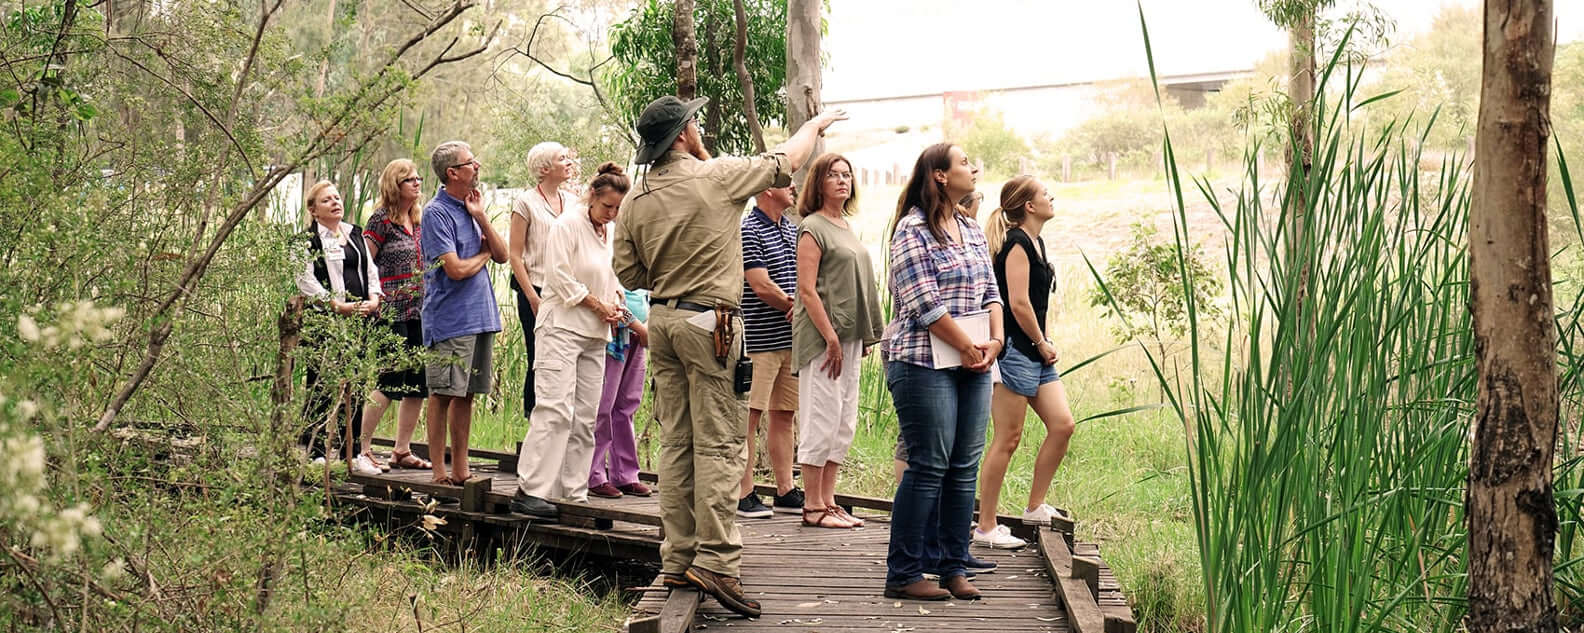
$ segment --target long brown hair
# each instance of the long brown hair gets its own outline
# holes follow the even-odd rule
[[[900,222],[913,207],[923,209],[926,219],[926,227],[939,243],[944,244],[949,240],[940,226],[958,213],[955,203],[949,196],[944,185],[933,178],[933,172],[950,170],[951,165],[950,150],[957,145],[949,142],[941,142],[927,148],[920,154],[898,201],[898,206],[890,226],[890,232],[893,237]]]
[[[419,176],[416,164],[408,159],[396,159],[389,162],[383,169],[379,179],[379,195],[377,200],[376,209],[384,210],[392,222],[398,221],[398,211],[395,207],[400,199],[400,188],[404,179],[411,176]],[[422,196],[420,187],[420,196],[415,200],[410,208],[400,211],[406,214],[412,224],[419,225],[421,220]]]
[[[818,157],[807,170],[802,188],[804,193],[797,201],[797,211],[799,216],[806,217],[818,212],[825,204],[822,184],[837,162],[845,163],[849,167],[849,172],[853,171],[852,162],[841,155],[834,153],[826,153]],[[850,182],[849,197],[843,202],[841,213],[844,217],[856,214],[858,194],[856,176]]]
[[[1027,219],[1028,205],[1035,199],[1038,181],[1031,175],[1020,175],[1004,184],[1000,193],[1000,206],[991,213],[985,223],[984,230],[990,254],[994,254],[999,252],[1010,229],[1019,226]]]

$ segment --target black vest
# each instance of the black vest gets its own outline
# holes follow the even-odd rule
[[[343,279],[348,301],[360,301],[368,298],[367,247],[363,240],[361,228],[356,225],[351,225],[349,240],[346,246],[347,255],[343,261]],[[314,223],[309,229],[310,253],[314,256],[313,267],[315,278],[328,291],[332,290],[327,263],[323,254],[323,247],[318,230],[318,224]]]

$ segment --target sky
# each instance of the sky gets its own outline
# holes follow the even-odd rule
[[[822,44],[830,60],[824,74],[823,99],[830,101],[1135,77],[1148,75],[1138,5],[1132,0],[830,0],[827,34]],[[1272,51],[1287,47],[1287,37],[1259,12],[1256,0],[1141,0],[1158,72],[1164,75],[1248,69]],[[1425,30],[1444,5],[1478,7],[1479,0],[1376,0],[1373,5],[1396,23],[1392,42],[1404,42]],[[1555,0],[1559,44],[1584,38],[1584,0]],[[1354,0],[1338,0],[1338,7],[1354,6]]]

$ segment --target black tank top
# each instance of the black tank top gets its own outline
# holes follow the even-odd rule
[[[1022,248],[1025,252],[1029,263],[1028,286],[1029,299],[1039,325],[1045,328],[1048,305],[1054,277],[1054,269],[1046,257],[1043,238],[1031,239],[1025,231],[1016,227],[1009,230],[1000,249],[993,258],[993,269],[1002,298],[1003,321],[1008,343],[1007,348],[1015,348],[1030,358],[1038,361],[1041,357],[1037,350],[1038,340],[1025,333],[1013,314],[1011,308],[1011,298],[1008,292],[1006,270],[1006,259],[1012,248]]]

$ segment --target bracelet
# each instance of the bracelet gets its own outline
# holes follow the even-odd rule
[[[1004,339],[996,337],[991,337],[988,341],[993,341],[1005,349],[1005,344]]]

